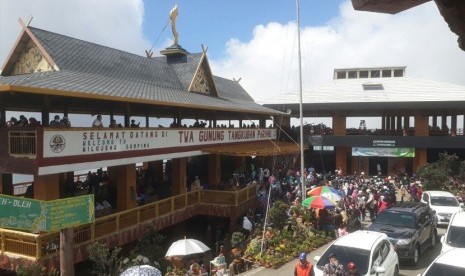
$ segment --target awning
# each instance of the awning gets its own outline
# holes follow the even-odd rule
[[[259,142],[254,142],[224,145],[214,146],[203,148],[202,151],[209,153],[226,155],[237,156],[266,156],[283,155],[296,154],[300,153],[300,146],[295,143],[284,142],[268,141],[261,141]]]

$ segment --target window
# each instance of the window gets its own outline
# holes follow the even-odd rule
[[[345,79],[346,77],[346,72],[344,71],[340,71],[336,73],[336,78],[339,79]]]
[[[404,70],[402,69],[397,69],[395,70],[394,71],[394,77],[403,77],[403,74]]]
[[[451,225],[448,230],[446,243],[450,246],[454,247],[465,248],[465,227],[462,227]]]
[[[392,71],[390,70],[382,70],[382,75],[383,79],[385,77],[392,77]]]
[[[357,71],[349,71],[348,74],[348,78],[351,79],[357,78]]]
[[[363,70],[365,71],[360,71],[359,74],[359,78],[368,78],[369,76],[369,71]]]
[[[439,196],[437,197],[431,197],[431,205],[438,206],[449,206],[456,207],[460,205],[455,197],[443,197]]]
[[[380,70],[372,70],[371,73],[371,78],[379,78],[380,76]]]
[[[390,243],[388,241],[384,240],[383,242],[382,240],[381,256],[382,255],[384,261],[386,259],[390,251]]]
[[[378,83],[364,83],[363,85],[362,83],[363,90],[384,90],[383,85]]]

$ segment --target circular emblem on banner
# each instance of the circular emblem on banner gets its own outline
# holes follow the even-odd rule
[[[65,147],[66,143],[65,139],[62,135],[58,134],[56,135],[54,135],[50,140],[50,149],[55,153],[59,153],[63,151]]]

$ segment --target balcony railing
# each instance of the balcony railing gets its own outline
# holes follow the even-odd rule
[[[9,154],[13,156],[36,156],[37,142],[37,138],[36,140],[37,135],[36,131],[8,131],[9,150]]]
[[[94,223],[80,226],[74,228],[74,247],[77,248],[85,244],[89,244],[100,239],[121,233],[121,231],[137,227],[141,224],[148,223],[156,219],[200,204],[211,205],[217,205],[229,207],[238,206],[256,197],[258,185],[254,184],[237,191],[205,190],[185,193],[137,207],[132,209],[116,213],[96,219]],[[60,243],[59,232],[54,232],[38,234],[34,234],[0,228],[0,252],[10,254],[18,255],[25,258],[37,260],[49,258],[58,254]],[[198,215],[194,212],[193,216]]]

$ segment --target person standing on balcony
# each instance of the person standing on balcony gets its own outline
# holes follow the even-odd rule
[[[96,119],[93,122],[92,127],[96,128],[100,128],[104,126],[103,125],[102,116],[99,114],[98,114]]]
[[[50,121],[49,126],[54,127],[59,127],[60,125],[60,117],[59,115],[55,115],[54,118],[54,120]]]

